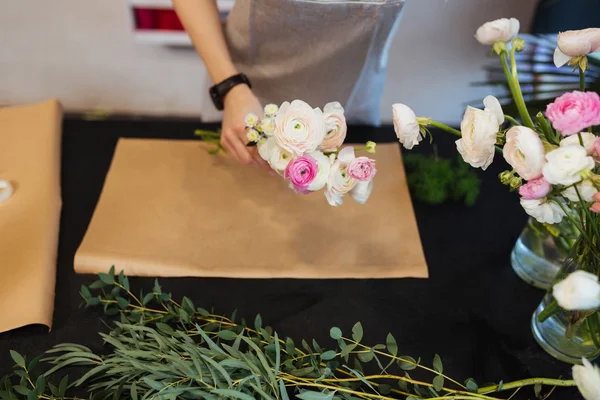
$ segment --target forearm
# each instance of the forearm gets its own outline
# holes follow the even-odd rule
[[[238,73],[231,59],[224,36],[222,29],[218,8],[215,0],[173,0],[173,4],[178,16],[204,63],[213,82],[220,82],[229,77]]]

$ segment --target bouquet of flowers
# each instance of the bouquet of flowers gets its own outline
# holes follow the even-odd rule
[[[480,43],[492,46],[494,53],[498,55],[520,118],[505,115],[499,102],[493,95],[483,99],[484,109],[467,107],[459,130],[417,115],[405,104],[393,104],[394,125],[399,141],[409,150],[429,134],[428,127],[433,126],[459,136],[456,146],[464,161],[474,167],[486,170],[499,152],[512,169],[500,173],[499,180],[520,195],[520,203],[525,212],[547,227],[567,219],[579,232],[579,240],[573,245],[569,270],[564,269],[553,289],[553,298],[540,317],[540,321],[557,313],[569,314],[567,334],[585,326],[585,335],[600,349],[600,285],[598,281],[600,270],[600,139],[593,131],[593,127],[600,125],[600,95],[586,91],[585,78],[588,54],[600,50],[600,28],[559,33],[554,59],[557,68],[569,63],[579,72],[580,90],[563,94],[548,105],[545,113],[539,112],[533,119],[525,104],[519,82],[515,53],[525,49],[525,41],[517,36],[520,24],[518,20],[504,18],[481,25],[475,36]]]
[[[375,142],[367,142],[365,146],[360,148],[348,147],[340,148],[346,137],[347,127],[343,108],[339,102],[328,103],[323,110],[312,107],[301,99],[290,102],[285,102],[279,107],[274,104],[265,105],[263,119],[254,114],[248,114],[245,120],[247,131],[248,146],[257,146],[259,154],[270,166],[273,170],[289,182],[290,188],[299,194],[307,194],[324,189],[325,196],[330,205],[337,206],[342,204],[344,195],[349,194],[356,202],[364,204],[369,197],[373,186],[373,179],[376,173],[375,161],[365,156],[356,156],[356,151],[365,151],[370,154],[375,153],[376,146]]]

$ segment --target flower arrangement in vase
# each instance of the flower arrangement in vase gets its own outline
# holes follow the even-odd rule
[[[555,237],[565,239],[568,230],[570,239],[565,243],[565,250],[571,247],[556,279],[551,279],[553,286],[534,315],[532,322],[534,336],[546,351],[560,360],[574,363],[581,362],[582,357],[592,359],[600,355],[600,285],[597,280],[600,273],[600,140],[593,131],[593,127],[600,125],[600,95],[586,91],[587,54],[600,50],[600,28],[559,33],[554,58],[557,67],[569,64],[579,71],[580,90],[562,94],[547,106],[545,113],[539,112],[533,118],[529,113],[521,91],[515,54],[524,50],[526,41],[518,37],[519,20],[505,18],[483,24],[474,36],[482,44],[492,46],[493,52],[498,55],[512,96],[519,115],[519,119],[504,114],[500,103],[494,96],[488,96],[483,100],[484,110],[468,106],[458,130],[424,117],[418,117],[406,104],[393,104],[394,125],[399,141],[409,150],[430,133],[428,127],[435,127],[459,136],[456,146],[464,161],[474,167],[486,170],[499,152],[512,169],[500,173],[500,181],[520,195],[520,204],[536,225],[555,233]]]

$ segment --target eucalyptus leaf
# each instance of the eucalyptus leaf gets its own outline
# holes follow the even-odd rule
[[[474,379],[470,378],[465,381],[465,384],[467,391],[475,393],[476,392],[477,392],[479,388],[478,385]]]
[[[300,394],[296,395],[296,397],[302,400],[332,400],[335,393],[334,391],[327,393],[323,392],[311,391],[307,391],[309,390],[300,393]]]
[[[442,361],[439,355],[436,354],[434,358],[433,363],[434,370],[440,373],[440,374],[443,373],[443,366]]]
[[[386,340],[386,346],[389,353],[394,356],[397,356],[398,352],[398,347],[396,341],[394,337],[391,333],[388,333]]]
[[[90,290],[84,285],[82,285],[80,291],[80,293],[83,298],[87,300],[88,298],[92,297]]]
[[[13,387],[13,388],[16,392],[23,395],[27,395],[29,393],[29,389],[25,387],[20,385],[17,385]]]
[[[113,276],[103,273],[98,274],[99,278],[104,284],[109,285],[113,285],[114,283],[114,276]]]
[[[330,350],[321,354],[321,359],[325,361],[331,360],[335,358],[337,355],[337,354],[334,350]]]
[[[542,389],[542,385],[540,383],[536,383],[534,386],[534,393],[537,399],[541,399],[542,397],[541,393]]]
[[[440,375],[438,375],[434,377],[433,382],[434,387],[437,392],[441,391],[444,385],[444,377]]]
[[[363,336],[363,331],[362,324],[359,322],[358,322],[353,326],[352,331],[352,339],[353,337],[354,341],[359,342],[362,340]]]
[[[237,335],[235,332],[228,330],[218,331],[217,335],[219,338],[230,341],[236,339]]]
[[[339,328],[335,327],[334,327],[330,329],[330,337],[333,339],[338,340],[342,338],[342,332]]]
[[[26,368],[26,363],[24,357],[22,356],[17,352],[13,350],[10,350],[10,355],[14,362],[20,367],[24,369]]]
[[[122,297],[117,297],[117,303],[119,308],[123,310],[124,309],[128,308],[129,304],[128,300]]]
[[[409,356],[400,356],[398,362],[398,366],[402,369],[406,371],[408,371],[416,369],[416,365],[415,364],[417,363],[415,359]]]
[[[359,352],[357,355],[359,359],[363,362],[367,363],[373,360],[374,356],[374,354],[372,350],[364,352]]]
[[[262,325],[262,319],[260,314],[258,314],[255,319],[254,324],[255,330],[259,332],[261,331]]]
[[[142,300],[142,304],[145,306],[154,298],[154,294],[153,293],[149,293],[145,295]]]
[[[380,394],[387,395],[391,393],[392,389],[391,385],[387,384],[380,384],[378,388]]]
[[[211,392],[211,393],[235,399],[244,400],[255,400],[253,397],[241,392],[229,389],[216,389]]]
[[[280,379],[279,382],[279,393],[282,400],[290,400],[288,395],[287,390],[282,379]]]

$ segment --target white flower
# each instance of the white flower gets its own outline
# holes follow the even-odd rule
[[[392,104],[393,120],[394,128],[399,141],[405,148],[410,150],[422,140],[422,137],[420,133],[420,128],[414,111],[409,107],[403,104]]]
[[[561,193],[564,197],[574,202],[579,202],[580,200],[577,192],[578,191],[583,201],[588,202],[593,202],[593,197],[598,191],[591,180],[583,180],[581,183],[577,184],[577,190],[572,186],[568,188]]]
[[[487,22],[478,28],[475,37],[478,42],[485,45],[492,45],[496,42],[501,41],[507,42],[512,40],[519,33],[520,23],[518,19],[512,18],[502,18],[493,21]]]
[[[251,142],[258,142],[260,138],[260,137],[259,133],[254,129],[249,129],[247,132],[247,139]]]
[[[580,173],[586,169],[590,170],[594,168],[595,164],[593,158],[587,155],[586,149],[579,145],[574,144],[570,144],[558,148],[548,153],[546,156],[547,163],[543,166],[543,176],[550,184],[558,184],[567,186],[580,181],[581,177]]]
[[[263,160],[268,161],[270,160],[272,154],[275,147],[277,146],[274,138],[267,138],[269,139],[262,138],[257,144],[257,146],[259,154]]]
[[[330,158],[325,155],[319,151],[308,154],[314,158],[318,165],[318,172],[316,176],[313,181],[309,184],[308,189],[310,191],[316,191],[321,189],[327,184],[329,177],[329,173],[331,164],[330,162]]]
[[[276,145],[272,149],[271,157],[268,161],[272,168],[278,171],[284,171],[289,163],[293,159],[293,155],[289,152]]]
[[[325,152],[332,152],[337,150],[342,144],[346,138],[347,128],[346,120],[344,114],[344,109],[339,102],[332,102],[327,104],[326,104],[323,111],[324,115],[326,130],[326,134],[324,139],[319,148],[321,150]]]
[[[462,138],[456,141],[457,149],[461,155],[465,162],[476,168],[480,167],[484,170],[492,163],[495,151],[496,136],[499,128],[498,118],[494,112],[488,109],[482,110],[468,106],[465,112],[461,125]]]
[[[600,28],[587,28],[589,29],[567,31],[558,34],[557,43],[557,47],[554,54],[554,62],[557,67],[561,67],[570,61],[571,58],[581,56],[585,56],[600,50]]]
[[[245,117],[245,121],[246,127],[254,127],[258,122],[258,118],[255,114],[251,113],[250,113]]]
[[[358,182],[350,176],[347,171],[347,164],[339,159],[335,160],[335,155],[331,155],[330,160],[332,164],[330,168],[327,186],[325,191],[325,195],[330,205],[335,206],[342,204],[342,196],[351,191]],[[345,160],[344,154],[348,153],[349,157],[349,150],[344,152],[345,149],[352,149],[352,157],[353,155],[353,148],[349,147],[342,150],[340,153],[342,160]]]
[[[279,107],[277,105],[273,104],[268,104],[264,107],[264,111],[265,115],[270,116],[274,116],[277,112],[279,109]]]
[[[514,126],[506,133],[506,143],[503,149],[504,158],[523,179],[528,180],[539,178],[542,174],[542,168],[545,163],[545,152],[543,144],[537,133],[529,128],[522,126]]]
[[[483,102],[485,111],[490,111],[495,115],[498,122],[498,125],[502,125],[505,121],[505,117],[500,103],[498,99],[491,95],[489,95],[484,98]]]
[[[598,282],[598,277],[594,274],[582,270],[578,270],[570,274],[563,280],[553,286],[553,295],[562,309],[571,311],[578,310],[593,310],[600,307],[600,285]]]
[[[295,100],[291,103],[285,102],[281,105],[280,109],[275,118],[275,137],[279,146],[283,149],[297,156],[315,151],[323,141],[326,132],[325,127],[325,120],[322,112],[319,108],[314,109],[306,103],[300,100]]]
[[[590,363],[587,359],[583,358],[582,360],[583,366],[578,365],[572,366],[572,374],[578,388],[585,400],[596,400],[600,399],[600,371],[597,367]]]
[[[596,140],[598,137],[592,133],[588,132],[581,132],[580,134],[583,140],[583,145],[586,150],[588,155],[592,155],[595,151],[594,145]],[[560,147],[564,146],[574,144],[580,145],[579,134],[575,134],[565,138],[560,141]]]
[[[275,128],[275,122],[274,118],[270,117],[266,117],[268,118],[264,118],[261,122],[261,126],[263,133],[267,136],[271,136],[274,134]]]
[[[358,181],[354,187],[349,193],[352,198],[358,203],[363,204],[367,201],[371,193],[373,186],[373,179],[368,181]]]
[[[553,224],[561,222],[565,214],[560,206],[555,201],[548,201],[546,198],[529,200],[521,199],[520,203],[526,213],[541,223]]]

